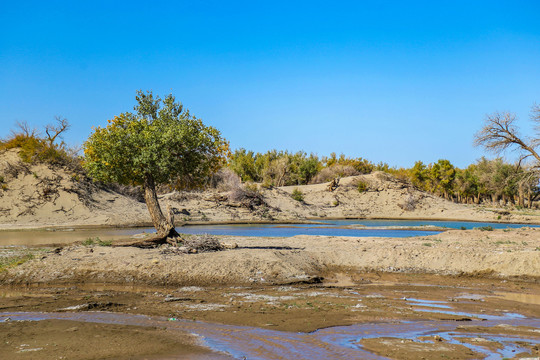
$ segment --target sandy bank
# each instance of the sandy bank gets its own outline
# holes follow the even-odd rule
[[[135,283],[169,285],[241,284],[259,283],[263,284],[290,283],[309,280],[322,274],[329,269],[343,267],[364,271],[451,274],[469,274],[502,277],[540,277],[540,230],[523,228],[514,230],[486,231],[475,230],[459,231],[449,231],[438,235],[412,238],[362,238],[315,236],[298,236],[290,238],[251,238],[245,237],[223,238],[223,242],[238,244],[238,248],[211,253],[189,254],[179,254],[169,248],[153,249],[123,248],[99,246],[71,246],[54,253],[50,253],[4,272],[0,276],[2,283],[104,282],[109,283]]]

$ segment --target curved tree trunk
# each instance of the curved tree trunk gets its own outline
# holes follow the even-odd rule
[[[164,216],[158,201],[154,180],[151,175],[147,175],[143,185],[145,201],[151,217],[153,224],[159,236],[165,240],[168,238],[175,238],[179,236],[175,229],[172,216],[168,217]]]

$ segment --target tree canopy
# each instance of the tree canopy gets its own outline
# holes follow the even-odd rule
[[[149,92],[138,91],[136,98],[138,103],[135,107],[136,113],[126,112],[114,117],[106,127],[96,127],[84,145],[84,166],[92,177],[103,182],[115,182],[128,185],[142,185],[150,176],[156,184],[167,184],[186,177],[185,186],[193,186],[201,183],[224,163],[228,148],[228,144],[220,135],[218,130],[210,126],[205,126],[201,120],[193,116],[178,103],[173,95],[168,95],[163,101]]]
[[[192,115],[178,102],[172,94],[166,96],[163,100],[149,92],[137,91],[135,113],[125,112],[108,121],[108,126],[95,128],[84,145],[84,165],[90,176],[99,181],[142,186],[145,191],[145,199],[153,221],[159,234],[167,237],[174,228],[173,224],[164,217],[158,204],[155,186],[161,184],[174,184],[184,187],[192,187],[202,183],[224,163],[228,152],[228,144],[221,136],[218,130],[210,126],[205,126],[201,120]]]

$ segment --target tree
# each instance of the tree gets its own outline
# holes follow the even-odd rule
[[[71,125],[69,124],[68,120],[59,116],[55,117],[56,124],[47,124],[45,128],[45,132],[47,136],[47,141],[49,142],[49,146],[52,147],[57,137],[63,138],[61,134],[69,129]]]
[[[221,136],[219,131],[212,127],[204,125],[201,120],[193,116],[179,104],[171,93],[163,99],[148,92],[137,91],[135,113],[127,112],[114,117],[105,128],[96,127],[84,145],[84,166],[94,179],[108,183],[114,182],[126,185],[142,186],[144,193],[144,198],[160,241],[177,238],[172,215],[166,217],[161,210],[156,191],[157,185],[181,181],[182,186],[194,186],[202,183],[225,163],[225,158],[228,153],[228,144]]]
[[[500,153],[509,148],[518,148],[521,152],[519,163],[532,156],[538,162],[540,162],[540,156],[537,149],[540,144],[540,105],[536,104],[532,106],[530,119],[536,124],[536,138],[531,139],[520,135],[517,128],[514,123],[516,120],[516,116],[510,112],[494,113],[486,116],[484,126],[475,136],[475,145],[479,146],[483,146],[486,150]]]

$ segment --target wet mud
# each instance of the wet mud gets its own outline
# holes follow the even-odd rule
[[[60,353],[50,344],[59,344],[69,328],[85,329],[73,338],[70,346],[75,347],[105,330],[87,325],[111,326],[108,338],[113,339],[127,330],[143,332],[149,341],[138,341],[139,347],[127,344],[119,347],[127,351],[121,355],[113,354],[114,346],[110,347],[112,358],[182,359],[186,358],[307,359],[487,359],[539,357],[540,333],[540,284],[533,282],[429,275],[361,273],[343,270],[325,273],[325,281],[319,284],[291,284],[268,286],[151,287],[98,284],[83,284],[0,287],[0,338],[9,340],[9,344],[0,344],[2,358],[29,359],[57,359]],[[153,338],[161,339],[170,353],[165,353],[156,343]],[[49,325],[49,331],[39,331],[40,327],[58,320],[58,326]],[[30,344],[36,333],[42,333],[41,343]],[[96,354],[93,358],[106,358],[105,354]],[[22,351],[27,348],[38,350]]]

